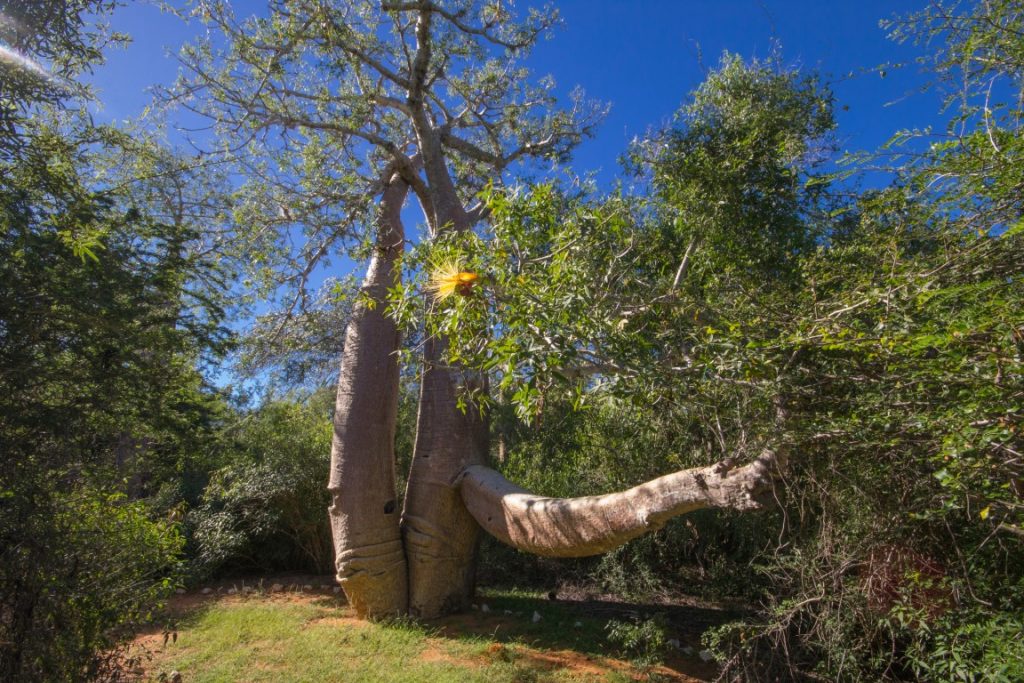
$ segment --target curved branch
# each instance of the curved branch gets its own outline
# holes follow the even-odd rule
[[[605,495],[566,499],[537,496],[511,483],[495,470],[476,465],[465,468],[458,483],[463,500],[470,513],[483,529],[503,542],[521,550],[549,557],[582,557],[603,553],[645,533],[659,529],[672,517],[703,508],[715,507],[749,510],[762,508],[784,463],[782,457],[768,450],[745,467],[732,468],[728,461],[709,467],[684,470],[658,478],[625,491]]]

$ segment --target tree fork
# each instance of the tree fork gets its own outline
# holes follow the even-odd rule
[[[495,470],[481,466],[468,466],[460,476],[459,486],[465,506],[483,529],[503,542],[520,550],[548,557],[582,557],[603,553],[646,533],[657,530],[673,517],[707,507],[755,510],[763,507],[783,466],[783,458],[767,450],[753,462],[743,467],[733,468],[727,461],[713,466],[683,470],[655,479],[628,490],[604,495],[565,499],[538,496],[511,483]]]
[[[385,315],[387,291],[397,279],[396,262],[403,249],[404,229],[399,216],[408,191],[408,184],[396,174],[384,189],[377,218],[375,249],[354,310],[346,330],[335,412],[329,489],[333,498],[329,510],[336,560],[337,578],[352,606],[361,617],[372,618],[405,614],[408,604],[406,560],[400,531],[396,497],[394,445],[398,407],[400,333],[394,321]]]

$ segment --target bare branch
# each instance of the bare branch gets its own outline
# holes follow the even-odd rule
[[[497,539],[520,550],[551,557],[582,557],[603,553],[648,532],[659,529],[673,517],[703,508],[714,507],[748,510],[762,508],[784,466],[784,458],[767,450],[751,464],[736,469],[728,460],[710,467],[684,470],[664,476],[628,490],[607,495],[565,499],[537,496],[511,483],[494,470],[478,465],[465,468],[458,481],[463,501],[477,522]]]

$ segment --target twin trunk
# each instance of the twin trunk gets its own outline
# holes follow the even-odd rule
[[[441,364],[444,340],[426,340],[414,455],[400,528],[395,489],[394,443],[399,387],[398,351],[401,339],[395,323],[385,315],[387,289],[397,283],[397,263],[405,237],[400,215],[409,187],[397,174],[384,192],[377,220],[377,241],[360,297],[346,330],[334,420],[330,482],[332,504],[329,510],[336,556],[337,578],[354,608],[362,617],[382,617],[408,613],[427,618],[465,608],[473,592],[476,547],[479,529],[463,503],[454,482],[467,466],[485,463],[488,444],[487,421],[478,413],[460,411],[457,406],[459,386],[472,383]]]
[[[520,489],[486,466],[489,424],[479,410],[457,408],[460,388],[487,390],[478,374],[443,365],[445,340],[432,337],[425,341],[415,448],[400,526],[396,505],[394,443],[399,387],[398,351],[401,338],[395,324],[385,315],[387,289],[395,284],[404,235],[400,214],[409,186],[396,175],[384,192],[378,217],[376,246],[357,306],[347,327],[334,420],[330,485],[332,504],[329,511],[336,554],[337,578],[359,616],[369,618],[402,615],[430,618],[465,608],[473,594],[476,549],[480,527],[511,546],[537,554],[563,557],[599,554],[663,525],[671,517],[704,507],[756,509],[765,493],[771,491],[780,463],[768,452],[749,465],[735,469],[724,465],[680,471],[617,494],[571,499],[543,498]]]

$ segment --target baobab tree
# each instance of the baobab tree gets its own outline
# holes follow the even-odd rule
[[[407,613],[428,618],[466,607],[473,591],[475,550],[480,527],[514,546],[548,555],[573,556],[599,553],[660,525],[670,516],[705,506],[753,507],[756,495],[770,485],[771,456],[742,468],[716,467],[678,473],[612,496],[567,500],[537,498],[514,487],[487,466],[489,434],[486,410],[463,407],[463,395],[487,393],[487,375],[470,367],[447,362],[445,335],[429,335],[424,341],[414,456],[400,519],[396,505],[393,444],[397,404],[399,331],[386,312],[386,292],[399,278],[398,260],[405,238],[401,210],[410,192],[424,212],[427,242],[470,231],[487,219],[489,207],[478,199],[481,189],[534,162],[562,161],[602,118],[605,108],[574,95],[568,107],[558,108],[551,80],[530,81],[521,60],[557,19],[554,10],[533,10],[518,18],[505,1],[443,0],[272,0],[265,15],[237,21],[226,1],[200,1],[192,11],[221,35],[182,52],[185,74],[175,99],[216,122],[222,143],[257,179],[249,185],[247,221],[279,228],[277,235],[308,237],[294,258],[302,263],[296,300],[302,302],[301,286],[321,258],[363,228],[370,228],[373,251],[359,300],[347,327],[338,391],[330,480],[332,521],[338,579],[359,614],[370,617]],[[438,294],[427,291],[427,307]]]

